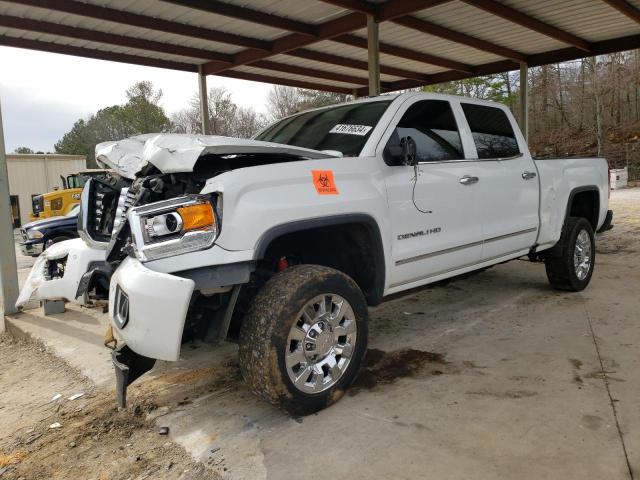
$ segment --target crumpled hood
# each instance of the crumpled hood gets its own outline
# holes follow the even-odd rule
[[[95,149],[96,161],[102,166],[113,170],[125,177],[131,179],[147,164],[151,164],[163,173],[191,172],[198,158],[205,154],[229,155],[236,154],[273,154],[288,155],[311,159],[333,158],[337,155],[314,150],[282,144],[220,136],[183,134],[145,134],[118,141],[111,141],[98,144]]]

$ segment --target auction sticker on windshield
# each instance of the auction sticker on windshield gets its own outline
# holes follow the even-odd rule
[[[331,133],[346,134],[351,135],[364,136],[373,128],[370,126],[363,125],[345,124],[337,124],[328,132]]]
[[[313,183],[315,187],[318,194],[323,195],[335,195],[339,194],[335,182],[332,170],[312,170]]]

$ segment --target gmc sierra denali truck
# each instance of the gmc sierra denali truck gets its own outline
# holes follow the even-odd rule
[[[311,413],[336,401],[355,379],[367,347],[368,306],[380,304],[385,296],[522,257],[545,263],[548,280],[554,288],[579,292],[589,284],[595,264],[594,231],[610,227],[612,214],[608,209],[608,167],[605,158],[533,159],[510,111],[504,105],[464,98],[423,93],[407,93],[364,99],[296,114],[269,126],[250,141],[216,136],[153,134],[97,145],[97,161],[114,173],[107,179],[90,179],[81,194],[80,238],[55,245],[40,257],[21,296],[22,303],[31,298],[62,298],[80,303],[107,298],[112,329],[120,344],[113,354],[120,405],[125,403],[126,386],[152,367],[156,359],[179,360],[182,343],[194,338],[237,340],[242,374],[254,392],[294,412]]]

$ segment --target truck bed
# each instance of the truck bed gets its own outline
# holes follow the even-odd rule
[[[562,228],[570,195],[574,195],[581,190],[597,187],[601,199],[608,199],[608,165],[605,158],[593,157],[583,158],[561,158],[533,159],[538,171],[538,179],[540,187],[540,201],[539,205],[540,227],[537,242],[540,250],[552,246],[558,241]],[[597,224],[598,228],[603,224],[607,213],[607,202],[600,201],[598,207],[598,217]]]

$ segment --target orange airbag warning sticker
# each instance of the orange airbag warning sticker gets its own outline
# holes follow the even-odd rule
[[[332,170],[313,170],[312,173],[313,183],[315,187],[318,194],[323,195],[335,195],[339,194],[338,190],[336,186]]]

